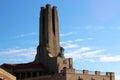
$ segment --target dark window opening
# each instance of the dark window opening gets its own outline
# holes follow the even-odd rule
[[[21,73],[21,78],[24,79],[25,77],[25,73]]]
[[[37,76],[37,72],[33,72],[33,77],[36,77]]]
[[[31,72],[27,72],[27,78],[31,77]]]
[[[18,78],[16,79],[20,79],[20,73],[15,73],[15,76]]]
[[[43,72],[41,70],[39,73],[39,76],[43,75]]]

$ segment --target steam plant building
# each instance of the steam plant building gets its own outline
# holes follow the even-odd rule
[[[17,80],[115,80],[115,76],[114,72],[106,72],[103,74],[102,75],[100,71],[93,71],[93,72],[86,70],[75,70],[73,67],[73,59],[71,58],[65,58],[64,53],[64,49],[61,45],[60,47],[59,30],[58,15],[57,11],[57,7],[55,6],[51,7],[48,3],[45,7],[41,7],[40,13],[39,24],[39,43],[37,49],[37,53],[33,62],[18,64],[2,64],[0,67],[3,69],[1,70],[7,71],[7,74],[5,72],[6,76],[8,74],[9,76],[9,74],[16,77]],[[2,79],[1,76],[1,72],[0,75],[0,80],[5,80],[3,79],[9,80],[11,79],[7,79],[4,75]],[[10,80],[15,80],[15,78],[13,79]]]

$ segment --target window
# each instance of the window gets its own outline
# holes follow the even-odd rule
[[[18,78],[16,79],[20,79],[20,73],[15,73],[15,76]]]
[[[31,72],[27,72],[27,78],[31,77]]]
[[[24,79],[25,77],[25,73],[23,73],[25,72],[21,73],[21,78]]]
[[[43,75],[43,72],[41,71],[39,71],[39,76]]]
[[[33,77],[36,77],[37,76],[37,72],[33,72]]]

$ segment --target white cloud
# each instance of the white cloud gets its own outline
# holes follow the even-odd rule
[[[78,33],[76,32],[67,32],[69,33],[61,34],[60,33],[61,38],[63,36],[68,36],[73,35]]]
[[[84,39],[77,39],[73,40],[69,40],[61,42],[60,41],[61,46],[62,44],[66,44],[78,42],[84,41]]]
[[[105,29],[105,27],[103,26],[88,26],[84,28],[88,29],[87,30],[100,31]]]
[[[74,53],[80,53],[90,50],[90,48],[88,47],[83,47],[79,49],[74,51]]]
[[[36,49],[32,48],[24,48],[20,49],[7,49],[3,51],[0,52],[0,56],[1,55],[3,56],[1,57],[4,61],[10,63],[8,62],[12,63],[10,62],[14,63],[19,62],[32,61],[34,58],[36,53]],[[8,56],[8,57],[7,58],[7,56]]]
[[[65,56],[65,57],[70,58],[68,57],[73,58],[73,60],[78,60],[83,58],[81,53],[87,51],[91,49],[88,47],[82,47],[82,48],[75,50],[71,52],[66,53]]]
[[[21,53],[20,56],[23,52],[24,53],[34,52],[33,48],[25,48],[21,49],[6,49],[5,51],[1,51],[0,54],[5,54],[3,55],[12,54],[10,55],[20,53]],[[18,55],[19,55],[20,54],[18,54]]]
[[[68,41],[60,42],[61,46],[63,44],[72,43],[74,41],[70,40],[66,40]]]
[[[91,49],[88,47],[82,47],[82,48],[75,50],[71,52],[66,53],[65,56],[67,57],[71,57],[75,59],[78,59],[82,57],[81,53],[87,51]]]
[[[74,60],[78,60],[81,59],[85,61],[86,61],[86,60],[91,62],[95,62],[95,58],[98,58],[98,53],[102,53],[104,50],[103,49],[93,50],[89,47],[83,47],[79,49],[76,49],[76,50],[66,53],[65,52],[65,57],[70,57],[74,59]]]
[[[101,56],[100,59],[101,62],[120,62],[120,55],[116,55],[118,56]]]
[[[94,40],[94,38],[87,38],[87,40]]]
[[[72,51],[65,53],[65,57],[69,58],[70,57],[74,59],[75,60],[80,60],[81,59],[83,61],[96,62],[94,61],[105,62],[120,62],[120,55],[110,56],[101,54],[106,50],[102,49],[92,50],[91,48],[87,47],[82,47],[84,48],[76,49],[75,49]]]
[[[96,62],[96,60],[92,58],[93,59],[90,58],[85,59],[81,60],[84,62],[86,61],[89,62],[87,61],[92,62]]]
[[[64,41],[61,41],[60,43],[61,45],[64,44],[74,43],[79,42],[91,40],[95,39],[93,38],[87,38],[85,39],[80,38],[76,39]]]
[[[83,39],[78,39],[74,40],[76,42],[80,42],[85,40]]]
[[[74,59],[75,60],[80,60],[81,58],[81,61],[88,61],[93,62],[97,61],[102,62],[116,62],[120,61],[120,55],[113,56],[103,55],[103,52],[106,50],[102,49],[93,49],[89,47],[84,47],[78,48],[81,47],[77,44],[73,42],[75,42],[83,40],[84,39],[77,39],[75,40],[69,40],[65,42],[62,43],[64,44],[63,47],[68,51],[65,53],[65,57],[68,57],[66,58],[70,57]],[[19,60],[20,61],[22,61],[23,56],[27,61],[30,61],[32,58],[32,61],[35,57],[36,51],[36,49],[32,48],[16,48],[14,49],[7,49],[3,51],[0,51],[0,55],[4,56],[2,57],[9,56],[9,60],[13,61],[12,62],[16,61],[15,62]],[[16,57],[14,59],[10,59],[11,57],[12,55],[13,57],[11,58]],[[16,59],[17,58],[19,59]],[[24,62],[24,59],[23,60]]]
[[[85,27],[83,27],[87,30],[95,31],[99,31],[112,30],[120,30],[120,26],[97,26],[89,25]]]
[[[79,46],[76,44],[69,44],[71,43],[67,44],[63,46],[65,49],[72,48],[77,48]]]
[[[103,52],[106,50],[102,49],[98,49],[94,50],[89,47],[83,47],[81,48],[72,50],[72,51],[65,53],[65,57],[69,58],[70,57],[74,59],[75,60],[83,59],[81,60],[86,61],[94,62],[96,61],[103,62],[120,62],[120,55],[111,56],[113,55],[109,56],[110,55],[103,55]]]
[[[84,53],[83,56],[88,57],[96,57],[97,54],[103,52],[105,50],[102,49],[100,50],[95,50],[88,52]]]
[[[103,62],[116,62],[120,61],[120,55],[109,56],[109,54],[103,54],[105,50],[103,49],[93,49],[89,47],[85,47],[79,48],[80,47],[77,42],[82,41],[89,40],[93,40],[93,38],[87,38],[85,39],[80,39],[70,40],[63,42],[61,42],[62,48],[63,46],[66,50],[67,48],[67,53],[65,53],[65,55],[67,58],[70,57],[75,59],[75,60],[79,59],[77,60],[81,59],[85,61],[87,60],[88,61],[92,62],[96,61]]]
[[[78,42],[83,41],[83,39],[77,39],[75,40],[69,40],[62,42],[60,42],[61,46],[65,48],[66,49],[72,48],[76,48],[79,47]]]
[[[31,32],[33,33],[21,34],[16,36],[15,38],[20,38],[33,35],[37,35],[36,34],[35,32]]]

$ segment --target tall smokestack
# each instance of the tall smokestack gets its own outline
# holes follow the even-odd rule
[[[54,6],[51,8],[52,7],[48,4],[47,3],[46,7],[41,7],[40,16],[39,23],[40,21],[39,26],[39,30],[40,28],[39,33],[39,44],[37,49],[37,53],[36,57],[35,62],[39,62],[42,60],[40,59],[46,60],[46,56],[51,57],[49,58],[56,57],[57,57],[60,51],[60,47],[59,36],[58,16],[57,12],[57,8],[58,7]]]

